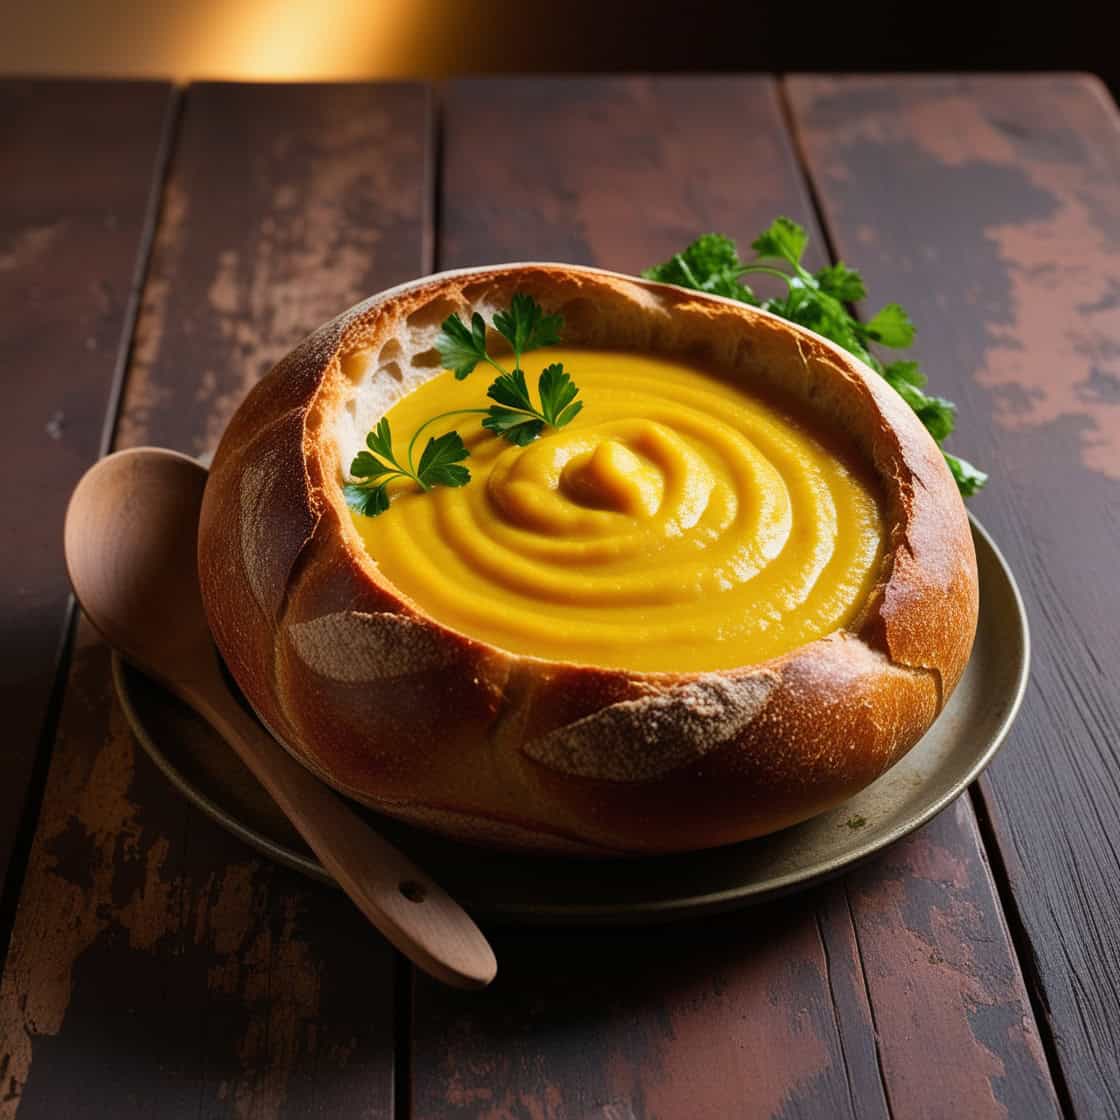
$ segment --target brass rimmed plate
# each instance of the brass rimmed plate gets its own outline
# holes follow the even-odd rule
[[[936,724],[900,763],[861,793],[833,811],[768,837],[719,849],[685,855],[595,862],[497,853],[449,842],[369,812],[376,827],[396,842],[468,908],[481,917],[510,922],[561,924],[632,924],[670,920],[739,907],[797,889],[836,874],[921,826],[956,798],[983,770],[1003,741],[1020,704],[1028,676],[1029,636],[1022,600],[1005,561],[982,527],[972,520],[980,582],[980,618],[975,648],[963,679]],[[172,783],[200,809],[267,857],[326,882],[331,880],[256,781],[207,724],[160,687],[114,655],[113,670],[117,693],[138,741]]]

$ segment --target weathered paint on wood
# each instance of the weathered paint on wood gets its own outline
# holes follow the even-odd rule
[[[134,742],[110,692],[107,650],[82,623],[47,791],[0,993],[0,1118],[80,1118],[346,1116],[384,1118],[391,1115],[393,957],[344,898],[264,862],[180,799]]]
[[[112,698],[105,649],[83,625],[0,996],[0,1117],[134,1117],[387,1117],[393,1114],[394,955],[343,896],[262,861],[184,802],[135,745]],[[205,85],[189,90],[164,201],[117,443],[151,441],[193,451],[209,449],[244,390],[305,332],[362,296],[426,269],[430,226],[428,94],[419,86],[290,87]]]
[[[430,270],[432,152],[428,90],[416,84],[238,85],[206,82],[190,89],[158,231],[149,284],[145,288],[125,406],[117,435],[118,446],[158,443],[197,454],[213,451],[227,420],[248,389],[309,332],[363,297]]]
[[[728,1117],[810,1116],[835,1118],[886,1115],[872,1100],[853,1100],[845,1073],[840,1031],[834,1011],[827,958],[818,925],[813,894],[738,915],[640,931],[507,933],[494,939],[501,969],[494,988],[473,998],[437,989],[418,976],[414,1033],[414,1116],[428,1118],[594,1117],[598,1120],[688,1117],[692,1120],[723,1120]]]
[[[1072,75],[1010,77],[798,78],[789,82],[794,115],[839,253],[863,268],[874,298],[902,301],[920,325],[917,348],[936,388],[961,406],[955,446],[991,471],[993,481],[972,505],[1005,551],[1022,587],[1033,628],[1032,683],[1009,743],[979,788],[994,826],[1042,1009],[1076,1113],[1097,1116],[1120,1113],[1120,1054],[1114,1041],[1120,1016],[1120,675],[1120,601],[1115,592],[1115,558],[1120,552],[1117,488],[1120,454],[1120,115],[1096,78]]]
[[[858,975],[854,938],[835,938],[827,951],[813,898],[698,924],[647,930],[576,934],[510,933],[498,941],[499,981],[481,1000],[463,1000],[416,977],[413,1065],[413,1113],[421,1120],[451,1117],[581,1117],[610,1118],[823,1115],[843,1117],[886,1115],[873,1050],[862,1080],[847,1075],[842,1035],[871,1036],[861,977],[847,992],[842,1016],[830,985],[833,974]],[[445,91],[439,266],[452,267],[504,259],[568,260],[633,272],[667,257],[701,231],[720,229],[747,241],[779,211],[810,212],[783,127],[773,81],[764,78],[582,79],[477,80],[452,83]]]
[[[4,885],[71,616],[69,588],[60,548],[62,515],[70,492],[83,470],[102,452],[107,412],[115,406],[123,349],[132,330],[136,276],[145,256],[162,142],[170,126],[172,93],[165,83],[9,81],[0,81],[0,307],[3,311],[0,353],[5,389],[0,428],[8,466],[4,503],[5,530],[0,539],[0,700],[5,712],[5,745],[0,757],[0,891]]]
[[[713,920],[639,931],[504,934],[495,945],[503,966],[495,989],[472,1000],[417,979],[413,1062],[415,1115],[420,1118],[515,1117],[820,1117],[1042,1117],[1059,1115],[1022,981],[1007,939],[968,801],[961,800],[925,829],[850,876],[800,897]]]
[[[1025,992],[979,843],[969,802],[862,872],[853,893],[842,883],[817,890],[803,903],[768,906],[702,926],[577,937],[509,936],[498,946],[502,969],[498,988],[480,1002],[465,1001],[417,979],[413,1092],[417,1117],[516,1116],[835,1116],[938,1115],[942,1099],[967,1100],[969,1117],[1004,1117],[1025,1101],[1035,1117],[1055,1115],[1054,1099]],[[446,91],[439,263],[449,267],[505,258],[575,260],[631,272],[660,260],[708,229],[729,233],[745,244],[779,212],[816,227],[771,82],[759,78],[673,79],[490,80],[455,83]],[[922,1052],[925,1087],[908,1080],[901,1056]],[[928,869],[956,867],[954,884],[940,888]],[[554,142],[520,161],[540,127]],[[908,972],[899,984],[884,980],[904,961]],[[938,1054],[938,1075],[930,1076],[930,1054]],[[1008,1090],[1005,1069],[1023,1086]],[[587,967],[594,979],[581,986],[580,969]],[[913,876],[904,904],[896,895]],[[812,251],[823,261],[819,234]]]
[[[1053,1094],[968,802],[849,878],[806,896],[703,924],[640,933],[508,933],[499,938],[499,986],[480,998],[416,982],[412,1110],[420,1117],[1053,1115]],[[182,802],[131,741],[110,699],[105,649],[82,627],[0,999],[0,1116],[386,1116],[392,1111],[392,958],[339,896],[312,887],[252,855]],[[119,441],[208,449],[245,388],[307,329],[368,291],[427,269],[430,247],[426,210],[430,176],[423,92],[414,87],[199,87],[190,92],[146,292]],[[773,86],[763,78],[458,82],[446,91],[440,265],[549,257],[634,271],[709,227],[746,239],[778,211],[808,221],[809,206],[779,117]],[[999,316],[1013,302],[957,231],[951,176],[886,181],[894,112],[873,83],[835,83],[822,120],[803,134],[833,234],[886,297],[901,297],[957,359],[1008,348],[1036,316]],[[1082,168],[1056,192],[1066,224],[1017,223],[1049,247],[1071,231],[1083,261],[1112,243],[1107,181],[1115,182],[1116,134],[1095,89],[1054,79],[1007,79],[996,128],[957,105],[923,140],[951,170],[1006,135],[1031,176],[1059,176],[1064,153]],[[1070,400],[1092,399],[1071,423],[1035,366],[1021,396],[997,361],[991,385],[1010,409],[991,430],[983,424],[988,398],[959,359],[956,384],[944,384],[966,407],[959,443],[967,451],[970,425],[1005,470],[1023,479],[1009,512],[976,504],[1045,575],[1041,549],[1065,525],[1072,484],[1047,479],[1031,435],[1041,426],[1062,451],[1076,447],[1079,487],[1098,470],[1100,432],[1111,433],[1109,336],[1075,336],[1074,352],[1100,356]],[[1048,805],[1044,784],[1001,784],[1001,760],[988,798],[1017,891],[1062,907],[1080,973],[1052,964],[1070,943],[1055,938],[1040,961],[1055,1022],[1083,1010],[1088,1024],[1058,1040],[1093,1076],[1073,1096],[1086,1116],[1115,1103],[1108,1097],[1110,848],[1081,848],[1097,861],[1072,885],[1027,881],[1042,854],[1020,806]],[[1079,687],[1086,704],[1062,717],[1071,727],[1018,724],[1044,774],[1038,726],[1066,749],[1087,734],[1077,720],[1115,731],[1114,710],[1060,659],[1051,663],[1046,686],[1068,706]],[[1108,614],[1079,603],[1071,619],[1035,592],[1035,612],[1048,612],[1048,640],[1059,651],[1100,636]],[[988,191],[967,186],[990,208],[977,236],[1002,250],[999,199],[1017,198],[997,175]],[[1108,789],[1104,755],[1067,756],[1064,793],[1092,780]],[[1102,800],[1074,802],[1077,836],[1107,846]],[[963,342],[954,334],[963,303],[987,300],[981,337]],[[931,297],[929,263],[954,246],[951,272]],[[1115,312],[1111,283],[1083,304],[1086,318]],[[1099,525],[1069,553],[1103,565]],[[1048,267],[1003,270],[1012,283],[1047,284]],[[1068,216],[1078,202],[1106,234],[1094,240]],[[557,142],[541,150],[528,125],[544,118]],[[1056,284],[1076,288],[1083,276],[1047,264]],[[914,239],[912,199],[927,223],[926,240]],[[1031,88],[1055,99],[1036,121]],[[997,83],[974,82],[983,113]],[[840,147],[853,126],[862,161]],[[824,139],[836,140],[828,165],[817,163]]]
[[[1013,952],[967,796],[957,802],[915,836],[901,842],[849,877],[847,888],[879,1045],[879,1058],[893,1116],[933,1120],[946,1116],[1033,1118],[1058,1115],[1054,1092],[1018,963]]]
[[[520,260],[552,260],[593,264],[632,273],[670,256],[699,233],[715,229],[748,241],[783,207],[806,208],[803,192],[796,179],[772,81],[762,77],[696,77],[646,80],[577,77],[561,79],[486,79],[451,83],[444,92],[438,265],[447,268]]]

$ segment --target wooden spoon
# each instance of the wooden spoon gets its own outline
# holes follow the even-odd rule
[[[87,471],[72,494],[65,520],[65,556],[71,582],[83,610],[103,636],[130,661],[161,682],[202,715],[236,751],[354,903],[396,948],[433,977],[456,987],[482,988],[495,977],[497,966],[491,947],[467,913],[422,871],[365,824],[344,802],[291,756],[245,711],[226,684],[207,624],[197,577],[197,526],[207,471],[192,459],[165,449],[139,448],[110,455]]]

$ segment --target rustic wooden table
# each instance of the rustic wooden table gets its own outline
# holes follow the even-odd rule
[[[0,287],[6,528],[0,537],[4,744],[0,759],[0,1117],[357,1117],[723,1120],[742,1117],[1099,1117],[1120,1115],[1120,679],[1120,516],[1120,115],[1095,78],[1023,75],[1004,77],[702,77],[467,80],[447,84],[257,85],[20,81],[0,82]],[[930,825],[845,878],[788,900],[713,920],[636,932],[494,931],[502,972],[492,990],[470,996],[439,988],[398,960],[340,895],[266,862],[185,803],[135,745],[111,694],[107,650],[71,608],[59,544],[63,505],[80,472],[108,448],[155,442],[195,453],[210,449],[246,389],[310,328],[369,293],[436,268],[522,259],[576,261],[635,271],[711,228],[747,239],[779,212],[810,226],[818,259],[841,256],[864,268],[873,295],[902,301],[922,328],[917,349],[940,390],[961,404],[956,448],[991,469],[994,481],[971,505],[1008,555],[1025,594],[1035,636],[1032,686],[1010,741],[983,780]]]

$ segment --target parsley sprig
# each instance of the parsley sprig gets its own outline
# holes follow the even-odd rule
[[[773,312],[829,338],[875,369],[907,402],[939,445],[954,430],[956,410],[951,401],[925,392],[926,378],[915,360],[900,360],[884,363],[868,349],[871,343],[900,350],[913,344],[916,329],[903,307],[890,302],[863,324],[850,313],[848,305],[867,297],[862,276],[841,261],[812,273],[801,263],[808,241],[807,231],[787,217],[779,217],[751,244],[757,256],[748,262],[741,261],[735,241],[719,234],[705,234],[670,259],[643,272],[646,278],[729,297]],[[963,497],[974,495],[987,482],[987,475],[968,462],[941,449]],[[752,274],[773,276],[785,282],[786,294],[762,302],[742,279]]]
[[[495,313],[493,323],[494,329],[508,341],[514,353],[514,366],[519,369],[522,353],[558,342],[564,319],[559,315],[545,315],[540,305],[526,293],[515,293],[508,310]],[[486,362],[502,373],[508,372],[488,353],[485,321],[480,313],[474,312],[469,328],[456,313],[444,320],[436,343],[445,369],[453,370],[456,380],[463,380],[482,362]]]
[[[384,416],[366,437],[367,450],[360,451],[352,460],[349,473],[354,480],[343,487],[349,508],[368,516],[377,516],[389,508],[388,484],[395,478],[410,479],[426,492],[435,486],[461,487],[471,480],[470,470],[460,464],[471,454],[456,430],[429,439],[417,464],[413,453],[421,432],[437,421],[452,416],[481,414],[483,428],[515,445],[524,446],[536,439],[546,427],[559,429],[572,421],[582,408],[576,385],[560,363],[549,364],[538,377],[539,409],[533,402],[521,364],[523,353],[558,342],[564,319],[559,315],[547,315],[533,297],[517,292],[507,310],[494,313],[493,328],[509,342],[515,361],[509,370],[488,352],[485,319],[476,311],[467,325],[456,313],[444,320],[436,342],[442,363],[459,381],[469,376],[480,363],[489,364],[499,372],[486,394],[495,404],[488,407],[452,410],[429,418],[413,433],[402,463],[395,456],[390,422]]]
[[[344,486],[344,494],[350,508],[369,516],[376,516],[389,508],[388,483],[398,477],[412,479],[424,492],[436,485],[455,487],[465,485],[470,479],[470,471],[459,464],[470,455],[458,433],[454,431],[429,439],[416,466],[413,459],[414,446],[422,430],[440,417],[434,417],[419,428],[413,436],[403,464],[395,457],[390,422],[384,416],[366,438],[368,451],[360,451],[351,462],[350,474],[359,481]]]
[[[538,379],[539,408],[533,403],[521,364],[523,353],[559,342],[563,319],[559,314],[546,315],[540,305],[524,292],[513,295],[509,310],[496,312],[493,318],[493,327],[510,344],[514,359],[512,370],[507,368],[488,352],[485,323],[480,313],[474,313],[469,327],[454,313],[444,321],[436,343],[443,363],[460,380],[469,375],[483,361],[498,371],[498,376],[487,389],[487,396],[496,403],[485,410],[484,428],[519,446],[524,446],[536,439],[546,427],[560,428],[571,422],[583,407],[575,398],[579,391],[561,363],[552,363],[543,370]]]
[[[532,403],[523,371],[516,367],[508,373],[504,372],[489,386],[487,395],[499,403],[487,409],[487,418],[482,421],[483,427],[520,446],[524,446],[533,441],[545,427],[563,428],[582,410],[582,402],[575,400],[578,390],[560,362],[547,365],[540,375],[537,386],[542,406],[538,410]]]

